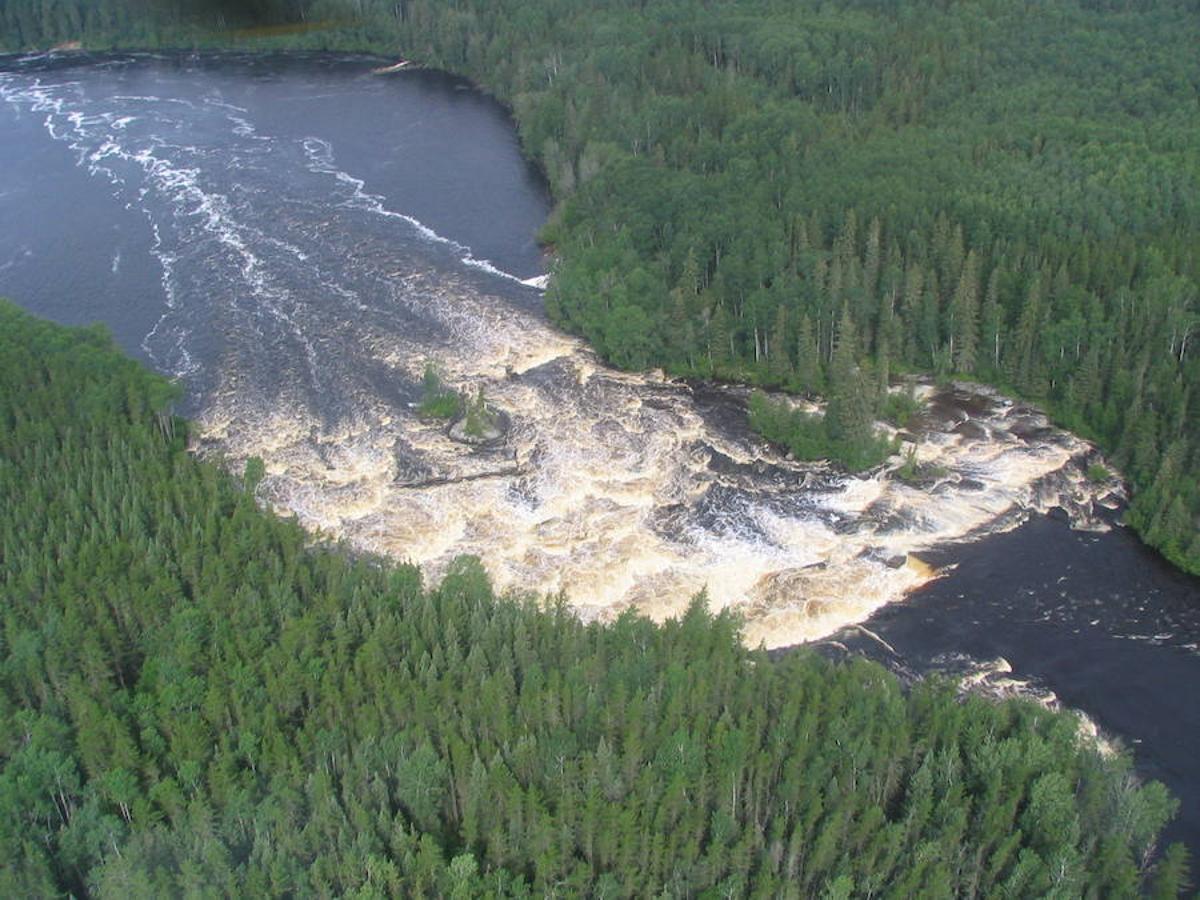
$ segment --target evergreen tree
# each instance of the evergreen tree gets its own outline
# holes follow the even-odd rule
[[[792,365],[789,353],[789,333],[787,308],[781,305],[777,309],[769,343],[770,352],[769,363],[769,370],[773,380],[781,384],[788,381],[792,372]]]
[[[796,380],[800,390],[809,395],[820,393],[823,387],[823,377],[819,346],[813,328],[811,320],[808,315],[803,315],[798,331]]]
[[[993,268],[989,278],[980,315],[982,342],[982,356],[986,361],[984,368],[992,378],[1000,377],[1001,371],[1004,324],[1004,311],[1000,302],[1000,284],[1003,277],[1003,265],[998,263]]]
[[[609,895],[883,891],[950,896],[1015,891],[1132,895],[1142,886],[1148,852],[1174,804],[1160,785],[1136,782],[1127,755],[1102,756],[1079,740],[1075,719],[1031,704],[961,698],[953,684],[934,681],[907,686],[863,659],[834,665],[807,651],[771,658],[743,647],[735,618],[710,614],[701,594],[681,617],[659,626],[628,612],[609,625],[582,623],[564,606],[496,596],[478,559],[460,557],[433,587],[411,566],[345,554],[258,508],[244,481],[186,453],[186,423],[171,432],[159,424],[174,395],[169,385],[118,354],[107,334],[50,326],[0,303],[0,626],[0,888],[4,895],[464,896]],[[823,421],[755,394],[750,413],[799,446],[826,441]],[[1164,896],[1186,883],[1186,858],[1174,848],[1159,860],[1151,887]],[[855,366],[854,333],[844,324],[835,358],[841,372]]]
[[[962,268],[957,288],[952,301],[951,319],[953,332],[951,337],[954,367],[956,371],[969,374],[975,371],[978,334],[978,276],[976,255],[973,249],[968,254]]]
[[[870,387],[859,362],[856,329],[847,309],[843,314],[839,324],[835,349],[830,368],[829,398],[826,413],[827,428],[830,439],[851,448],[865,447],[873,441],[873,407]]]

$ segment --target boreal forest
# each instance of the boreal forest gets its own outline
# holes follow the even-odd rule
[[[45,323],[4,302],[0,307],[0,620],[0,894],[7,896],[686,896],[1132,896],[1145,887],[1174,897],[1187,869],[1181,844],[1153,858],[1156,836],[1177,805],[1159,783],[1138,784],[1126,755],[1110,756],[1080,737],[1077,718],[1026,703],[958,698],[954,685],[934,680],[905,689],[881,667],[863,660],[835,665],[803,650],[776,660],[742,647],[734,618],[710,616],[701,596],[681,619],[659,627],[629,612],[611,625],[582,624],[565,605],[495,595],[477,559],[462,557],[437,587],[424,586],[419,570],[313,543],[299,527],[259,510],[252,496],[261,464],[236,477],[187,453],[187,424],[170,413],[174,386],[119,354],[102,328],[71,330]]]
[[[1101,444],[1135,488],[1127,522],[1177,566],[1200,573],[1200,28],[1196,0],[1045,0],[774,2],[500,0],[289,0],[259,3],[8,0],[0,6],[0,33],[13,49],[82,38],[89,45],[344,47],[391,53],[466,75],[512,106],[526,152],[542,165],[560,205],[542,237],[558,251],[548,308],[558,323],[584,336],[617,366],[734,380],[822,395],[852,411],[840,429],[862,437],[840,457],[870,462],[873,436],[862,420],[879,410],[889,377],[914,370],[986,381],[1043,404],[1065,426]]]
[[[1025,703],[964,698],[939,679],[907,685],[867,661],[831,663],[806,650],[774,658],[741,646],[736,618],[709,615],[701,596],[682,619],[658,627],[629,613],[610,625],[582,624],[562,602],[494,593],[478,560],[462,557],[436,587],[415,568],[329,546],[255,506],[261,462],[236,475],[186,452],[188,424],[172,414],[173,386],[120,355],[103,329],[62,329],[0,304],[0,895],[463,896],[1176,896],[1188,881],[1185,849],[1156,844],[1176,801],[1080,736],[1076,718]],[[557,203],[541,237],[555,251],[548,312],[619,367],[741,382],[828,400],[820,429],[758,396],[750,420],[769,438],[862,468],[886,453],[872,429],[894,377],[915,372],[986,382],[1043,405],[1063,425],[1100,444],[1134,487],[1126,521],[1176,566],[1200,573],[1200,10],[1196,0],[789,0],[284,0],[253,3],[114,0],[0,0],[0,48],[237,47],[369,50],[466,75],[512,108],[525,152],[543,168]]]

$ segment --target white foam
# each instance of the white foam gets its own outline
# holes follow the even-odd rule
[[[87,102],[73,90],[77,83],[49,86],[38,80],[19,86],[12,77],[0,79],[0,96],[11,103],[45,115],[45,128],[52,138],[65,143],[77,153],[77,162],[93,175],[102,174],[118,187],[127,185],[127,176],[116,171],[119,165],[141,171],[135,203],[149,221],[154,237],[151,252],[159,260],[166,312],[144,338],[141,345],[154,362],[180,378],[196,375],[200,367],[186,346],[188,334],[184,327],[168,326],[167,320],[180,310],[176,270],[177,254],[168,251],[163,233],[146,202],[151,192],[166,201],[178,223],[190,220],[223,248],[261,311],[284,323],[302,346],[314,373],[320,366],[316,347],[284,306],[281,291],[273,286],[268,269],[251,247],[248,238],[262,233],[237,220],[228,196],[203,188],[200,168],[175,162],[167,153],[193,157],[199,151],[195,146],[174,144],[157,137],[130,137],[128,128],[138,117],[107,110],[94,111],[81,105]],[[161,115],[161,104],[177,104],[195,110],[195,104],[176,98],[123,94],[108,98],[114,101],[143,103],[153,108],[153,114]],[[304,250],[274,238],[271,244],[305,260]],[[233,116],[244,136],[253,137],[253,125]],[[194,243],[194,237],[186,237],[173,226],[173,239]],[[165,351],[158,343],[165,334],[171,335]],[[112,267],[115,275],[121,261],[116,257]],[[244,110],[215,102],[211,105]]]
[[[1081,710],[1064,706],[1055,692],[1031,679],[1013,675],[1012,665],[1003,657],[987,660],[977,660],[962,654],[945,654],[934,660],[936,666],[947,666],[958,671],[959,692],[979,695],[1001,700],[1018,697],[1032,701],[1049,710],[1069,712],[1077,718],[1078,738],[1104,756],[1111,756],[1121,751],[1120,742],[1104,733],[1093,719]]]
[[[248,115],[249,111],[247,108],[235,105],[224,101],[218,98],[209,96],[204,99],[205,104]]]
[[[345,203],[381,216],[407,222],[424,240],[444,245],[461,254],[460,260],[464,265],[519,284],[537,289],[544,289],[544,283],[538,283],[544,276],[524,279],[496,267],[490,260],[477,258],[473,255],[470,247],[440,234],[414,217],[386,208],[383,197],[365,191],[365,181],[349,174],[335,165],[332,143],[318,137],[311,136],[304,139],[302,144],[310,162],[310,171],[332,176],[341,183],[351,188],[352,195]]]
[[[776,647],[821,637],[903,597],[932,574],[911,560],[922,550],[1007,527],[1047,505],[1087,505],[1091,489],[1071,468],[1086,446],[1061,436],[1032,446],[1013,433],[1020,416],[993,396],[993,409],[969,416],[983,438],[935,430],[917,436],[917,458],[947,470],[934,491],[905,486],[885,468],[866,478],[832,477],[827,468],[787,461],[752,439],[713,431],[685,388],[654,374],[619,373],[603,368],[593,353],[533,315],[486,294],[486,279],[355,268],[322,272],[311,246],[253,215],[238,193],[223,194],[209,184],[193,149],[167,144],[76,98],[72,87],[22,89],[18,105],[46,115],[48,131],[81,154],[81,166],[126,185],[121,194],[148,215],[167,310],[142,343],[158,365],[185,376],[199,370],[189,344],[189,305],[207,302],[191,279],[197,265],[229,267],[233,287],[224,298],[253,336],[274,322],[289,336],[287,351],[308,366],[314,394],[353,411],[333,425],[293,383],[250,385],[248,374],[222,359],[217,392],[201,417],[201,433],[233,463],[255,454],[268,463],[263,496],[307,525],[344,537],[356,547],[421,562],[434,577],[458,553],[479,553],[500,586],[566,591],[582,615],[604,619],[632,606],[657,619],[678,613],[704,587],[714,607],[735,609],[747,617],[746,640]],[[490,402],[512,414],[513,426],[503,450],[476,452],[450,440],[442,428],[423,422],[349,366],[416,380],[444,337],[416,338],[387,323],[404,307],[448,332],[443,362],[449,384],[468,393],[483,385]],[[534,287],[544,287],[543,278],[519,280],[408,215],[393,211],[358,178],[338,168],[330,142],[311,137],[301,142],[306,166],[341,206],[396,220],[425,240],[447,247],[468,267]],[[344,312],[332,326],[314,325],[303,293],[322,297]],[[291,289],[284,273],[304,270],[304,290]],[[730,472],[708,463],[720,453],[734,462]],[[157,106],[144,111],[151,123],[170,116]],[[0,93],[12,101],[12,81],[0,79]],[[555,375],[519,376],[547,364]],[[280,144],[279,151],[294,158],[297,146]],[[254,403],[256,386],[270,402]]]

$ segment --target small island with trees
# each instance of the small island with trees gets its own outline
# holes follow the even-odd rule
[[[743,646],[735,616],[710,613],[702,593],[679,619],[657,625],[629,611],[610,624],[584,623],[564,605],[497,593],[476,557],[457,558],[434,587],[411,565],[349,555],[258,507],[253,496],[257,465],[240,478],[186,452],[188,424],[169,414],[176,388],[119,353],[104,328],[65,329],[0,302],[0,640],[0,896],[40,896],[606,896],[1003,896],[1175,897],[1187,879],[1187,854],[1179,843],[1156,855],[1160,832],[1178,805],[1161,784],[1136,780],[1128,752],[1107,755],[1081,737],[1077,718],[1027,702],[964,697],[949,680],[931,679],[906,686],[880,666],[860,659],[835,663],[805,649],[775,658]]]
[[[422,399],[417,408],[422,417],[434,420],[446,420],[450,423],[447,433],[450,438],[463,443],[480,446],[498,442],[506,435],[510,422],[508,415],[492,407],[488,402],[482,385],[478,385],[474,393],[466,396],[448,385],[434,363],[427,362],[422,379]]]

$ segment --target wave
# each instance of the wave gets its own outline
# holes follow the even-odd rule
[[[816,638],[867,616],[935,575],[917,556],[930,548],[1010,526],[1032,511],[1062,505],[1075,519],[1094,499],[1080,467],[1089,451],[1081,442],[1055,437],[1044,417],[977,389],[956,403],[953,389],[940,390],[929,425],[912,431],[918,461],[946,474],[922,490],[879,472],[856,478],[781,458],[719,412],[745,400],[734,390],[724,391],[713,413],[693,389],[656,375],[614,372],[490,278],[544,288],[545,275],[522,280],[412,217],[394,210],[337,162],[332,143],[312,136],[254,144],[251,119],[212,103],[184,113],[177,107],[136,107],[138,118],[116,125],[130,110],[77,96],[75,87],[28,89],[19,104],[45,112],[48,130],[80,153],[80,164],[123,185],[118,195],[148,217],[167,309],[142,344],[158,366],[185,376],[210,366],[198,434],[232,463],[257,455],[268,465],[263,495],[276,506],[365,550],[410,558],[436,577],[459,552],[484,555],[498,586],[568,592],[581,616],[610,617],[631,606],[659,620],[677,614],[705,587],[712,606],[744,613],[746,641],[778,647]],[[485,389],[488,400],[513,420],[503,446],[468,451],[407,407],[426,364],[434,356],[457,391]],[[440,249],[421,247],[403,271],[394,273],[396,228],[378,228],[373,216],[384,217]],[[489,279],[453,277],[421,260],[444,249]],[[214,134],[221,151],[169,145],[160,136]],[[250,152],[257,158],[235,174],[242,187],[228,187],[231,160]],[[205,315],[214,316],[214,341],[206,344]]]
[[[1121,752],[1121,743],[1111,735],[1105,733],[1091,717],[1077,708],[1064,706],[1055,692],[1034,678],[1015,675],[1011,663],[1003,657],[986,660],[980,660],[965,654],[953,652],[939,655],[932,660],[932,672],[951,676],[957,681],[960,693],[987,697],[994,700],[1025,699],[1051,711],[1068,711],[1077,718],[1079,738],[1092,745],[1102,756],[1113,756]]]
[[[203,235],[217,242],[257,303],[257,309],[284,323],[303,348],[313,374],[320,368],[316,347],[282,304],[283,292],[272,285],[268,268],[249,243],[265,234],[236,218],[228,195],[202,187],[203,173],[198,166],[184,164],[165,155],[164,150],[196,155],[197,147],[173,144],[153,134],[133,137],[128,127],[140,118],[116,111],[87,109],[85,97],[72,97],[67,89],[78,83],[47,85],[39,81],[13,87],[13,79],[0,76],[0,98],[46,116],[44,123],[48,135],[77,152],[77,164],[86,167],[90,175],[104,175],[114,186],[129,187],[128,173],[137,173],[142,186],[125,207],[135,206],[147,217],[153,236],[151,252],[162,268],[161,282],[166,308],[161,318],[144,337],[140,345],[154,363],[179,378],[193,378],[202,372],[202,366],[187,347],[188,329],[181,324],[170,325],[166,320],[182,312],[177,289],[179,255],[169,250],[167,240],[145,199],[151,192],[165,200],[177,223],[174,238],[181,246],[194,245],[197,238],[183,223],[193,223]],[[150,104],[175,103],[195,110],[196,105],[182,99],[120,94],[106,99]],[[304,250],[276,238],[269,242],[304,261]],[[229,116],[249,128],[246,137],[254,137],[251,123]],[[128,170],[124,175],[116,170],[122,163]],[[165,349],[158,341],[168,335]],[[119,266],[119,258],[113,261],[113,271]]]
[[[195,104],[190,101],[179,98],[164,97],[160,97],[156,95],[114,95],[110,98],[115,101],[144,103],[151,104],[161,104],[165,103],[182,105],[191,108],[195,109]]]
[[[203,99],[205,104],[245,114],[249,113],[248,108],[229,103],[214,97],[207,97]]]
[[[383,197],[365,190],[365,181],[352,175],[337,167],[331,142],[318,137],[310,136],[303,140],[303,147],[310,161],[310,171],[331,176],[351,188],[352,194],[347,204],[383,217],[405,221],[426,241],[443,245],[460,254],[460,262],[467,266],[497,277],[539,290],[544,290],[546,275],[524,279],[497,267],[488,259],[475,257],[469,246],[440,234],[414,217],[386,208]]]

